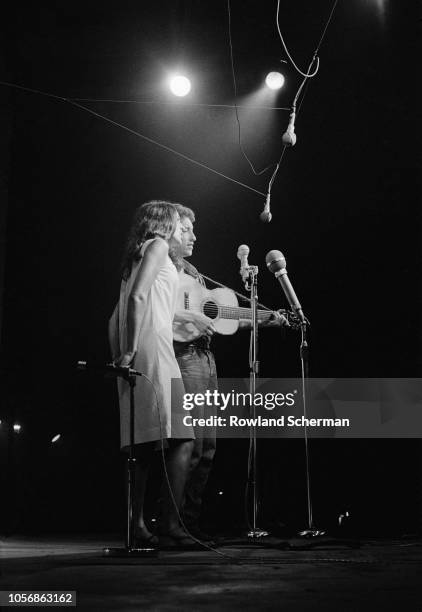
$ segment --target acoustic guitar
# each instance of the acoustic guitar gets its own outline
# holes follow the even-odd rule
[[[179,287],[176,310],[189,310],[202,313],[212,319],[217,333],[225,335],[235,334],[239,327],[239,319],[252,319],[252,309],[239,307],[237,297],[231,289],[225,288],[207,289],[191,276],[184,274]],[[189,342],[199,337],[201,333],[193,323],[187,323],[173,322],[173,339],[180,342]],[[265,310],[258,310],[258,321],[268,321],[273,316],[273,311]]]

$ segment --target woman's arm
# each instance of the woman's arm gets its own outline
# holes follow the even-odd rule
[[[142,312],[145,307],[148,294],[160,270],[164,264],[168,253],[168,243],[161,238],[157,238],[147,246],[130,294],[128,299],[127,316],[127,345],[126,352],[116,361],[117,365],[126,366],[132,362],[136,352],[141,323]]]

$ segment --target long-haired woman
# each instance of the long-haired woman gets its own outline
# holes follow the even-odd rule
[[[143,510],[148,469],[154,450],[165,444],[166,450],[166,464],[171,490],[164,486],[162,514],[159,527],[160,539],[167,545],[177,546],[186,543],[186,533],[180,528],[178,512],[182,504],[186,479],[189,471],[193,432],[183,424],[181,410],[184,389],[179,368],[173,351],[172,323],[176,305],[178,282],[178,274],[172,259],[172,249],[180,245],[182,228],[177,210],[171,203],[164,201],[152,201],[142,205],[136,210],[128,238],[124,257],[119,301],[110,321],[109,332],[114,361],[117,365],[130,366],[143,373],[146,377],[138,378],[135,390],[135,417],[134,438],[136,447],[137,467],[135,514],[137,518],[137,542],[157,543],[145,524]],[[129,384],[120,378],[118,382],[120,413],[121,447],[127,451],[129,444],[129,419],[130,401]]]

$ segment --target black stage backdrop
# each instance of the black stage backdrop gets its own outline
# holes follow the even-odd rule
[[[109,358],[105,328],[118,295],[120,257],[133,210],[139,203],[158,197],[178,201],[196,210],[198,240],[192,261],[201,271],[239,290],[237,247],[244,242],[251,247],[250,262],[259,265],[259,296],[270,307],[286,306],[280,287],[264,265],[266,251],[279,248],[286,255],[290,277],[312,323],[310,363],[312,377],[419,377],[421,372],[421,231],[418,181],[420,109],[416,95],[418,64],[416,2],[347,0],[338,4],[320,51],[320,73],[308,83],[296,127],[298,145],[286,153],[272,191],[273,221],[267,226],[258,221],[264,198],[64,101],[1,85],[0,94],[4,139],[1,149],[2,195],[7,213],[2,231],[4,262],[2,329],[1,455],[7,467],[2,476],[7,495],[3,524],[7,530],[118,530],[124,523],[123,463],[119,455],[118,412],[114,382],[74,374],[78,358],[103,362]],[[157,103],[173,101],[162,87],[163,76],[178,60],[190,68],[196,92],[189,100],[204,104],[233,104],[233,96],[227,28],[227,4],[221,0],[211,3],[182,2],[124,3],[118,7],[96,2],[58,6],[48,1],[24,11],[10,8],[3,22],[3,54],[0,79],[63,97],[102,100],[141,100],[152,104],[82,101],[83,105],[265,193],[269,174],[255,178],[239,151],[234,109]],[[408,531],[417,527],[421,462],[419,440],[311,441],[315,518],[322,527],[333,523],[339,513],[348,510],[357,518],[361,530]],[[276,2],[241,1],[231,2],[233,39],[239,103],[261,103],[254,95],[268,69],[283,68],[288,84],[270,104],[289,107],[301,80],[285,60],[275,29]],[[263,518],[304,525],[306,516],[303,441],[260,445]],[[242,499],[247,467],[247,443],[224,441],[220,445],[207,495],[205,519],[216,526],[235,527],[243,522]],[[281,2],[280,23],[291,51],[303,70],[308,64],[332,6],[329,0]],[[288,116],[287,112],[266,110],[240,113],[244,146],[259,169],[277,160]],[[299,337],[266,330],[259,335],[262,376],[300,376]],[[213,340],[220,377],[248,376],[248,333]],[[23,425],[19,435],[6,431],[13,422]],[[60,432],[60,441],[52,445],[51,438]]]

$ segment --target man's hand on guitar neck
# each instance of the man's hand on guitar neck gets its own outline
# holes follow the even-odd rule
[[[290,327],[290,324],[287,318],[283,315],[281,310],[277,310],[279,311],[273,311],[272,316],[269,321],[265,322],[262,323],[262,326],[267,327]]]
[[[281,328],[286,327],[290,327],[290,324],[286,317],[282,314],[282,310],[277,311],[273,311],[271,317],[267,320],[261,320],[257,323],[259,327],[277,327]],[[240,319],[239,322],[239,329],[251,329],[252,325],[252,320]]]

